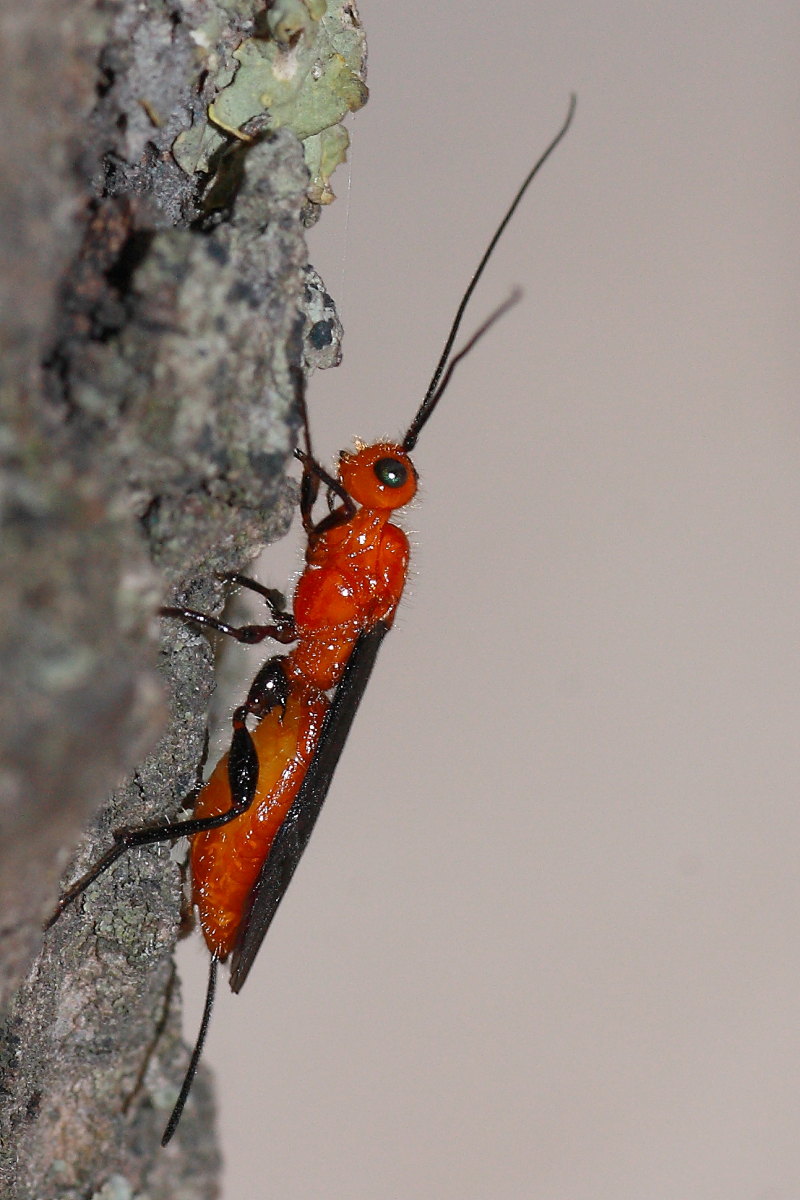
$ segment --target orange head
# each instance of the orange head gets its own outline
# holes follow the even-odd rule
[[[409,503],[417,491],[417,474],[409,456],[400,446],[389,442],[381,442],[370,446],[357,445],[355,453],[342,452],[339,461],[338,473],[340,481],[348,493],[358,504],[371,509],[395,510]]]

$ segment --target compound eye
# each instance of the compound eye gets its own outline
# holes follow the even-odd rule
[[[408,469],[403,463],[392,457],[385,457],[376,461],[373,468],[376,476],[380,483],[387,487],[395,489],[403,486],[408,478]]]

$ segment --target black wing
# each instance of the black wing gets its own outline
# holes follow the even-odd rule
[[[305,848],[329,789],[333,775],[373,668],[379,647],[388,629],[387,624],[380,623],[360,635],[356,642],[323,723],[318,744],[302,785],[274,840],[251,895],[249,912],[243,918],[231,963],[230,986],[234,992],[240,991]]]

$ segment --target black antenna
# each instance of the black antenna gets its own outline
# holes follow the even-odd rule
[[[173,1136],[177,1128],[198,1067],[209,1025],[215,997],[218,959],[213,953],[210,962],[209,978],[203,1015],[197,1039],[183,1082],[179,1095],[161,1139],[161,1145],[166,1146]]]
[[[414,448],[420,430],[448,385],[454,370],[459,361],[464,358],[477,342],[494,324],[522,298],[521,288],[515,288],[508,298],[492,312],[471,336],[465,345],[451,359],[437,389],[427,402],[427,406],[420,409],[405,436],[402,445],[404,451],[409,452]]]
[[[565,135],[571,123],[575,111],[577,96],[572,93],[566,118],[560,130],[531,169],[516,194],[487,247],[463,295],[423,401],[403,441],[403,449],[409,451],[414,448],[419,433],[441,397],[457,360],[466,352],[467,346],[450,364],[450,369],[442,380],[463,315],[474,290],[494,249],[531,182]],[[511,305],[509,301],[496,311],[470,340],[469,346],[473,346],[478,337]]]

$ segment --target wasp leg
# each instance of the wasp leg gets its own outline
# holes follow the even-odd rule
[[[246,699],[242,708],[259,720],[265,716],[277,706],[281,707],[285,716],[289,692],[289,682],[285,674],[282,656],[274,656],[265,662],[257,673],[251,685]]]
[[[356,510],[356,504],[341,483],[327,472],[313,457],[299,449],[295,449],[295,455],[303,465],[300,504],[303,527],[307,534],[318,533],[323,525],[327,529],[346,522],[353,516]],[[312,512],[318,493],[320,483],[341,500],[343,507],[330,512],[323,522],[314,523]]]
[[[281,622],[292,621],[291,613],[286,610],[286,599],[284,595],[279,589],[268,587],[239,572],[221,572],[216,576],[222,580],[250,589],[263,597],[276,621]]]
[[[68,905],[79,896],[127,850],[137,847],[194,835],[224,825],[244,813],[252,804],[255,796],[259,767],[258,756],[250,733],[246,726],[246,718],[250,711],[246,705],[241,705],[233,713],[233,732],[228,759],[229,788],[232,799],[231,807],[222,813],[204,818],[194,818],[150,826],[124,827],[113,832],[114,845],[79,879],[61,895],[54,911],[45,923],[44,929],[50,928]]]
[[[256,624],[240,626],[233,626],[217,618],[180,606],[164,606],[159,609],[160,615],[180,618],[191,622],[203,628],[207,628],[234,638],[241,643],[256,644],[269,637],[282,644],[288,644],[296,640],[296,632],[294,619],[290,613],[274,613],[277,619],[274,624],[262,625]]]

